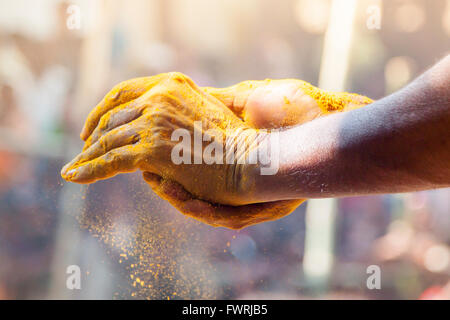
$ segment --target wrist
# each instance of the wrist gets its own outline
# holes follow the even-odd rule
[[[258,161],[256,165],[252,165],[247,167],[248,174],[252,188],[252,192],[251,196],[252,202],[266,202],[287,199],[289,199],[289,185],[295,187],[289,181],[289,165],[288,167],[289,152],[294,150],[292,149],[289,151],[288,149],[295,146],[290,145],[292,135],[287,132],[291,130],[284,131],[278,130],[273,130],[269,132],[265,132],[261,135],[261,139],[258,145]],[[296,160],[299,161],[298,155]]]
[[[272,165],[278,169],[274,174],[263,175],[256,171],[255,180],[256,191],[260,202],[306,198],[326,197],[330,195],[330,181],[334,179],[332,170],[337,168],[336,157],[338,152],[336,127],[333,125],[334,121],[323,121],[331,119],[327,117],[285,130],[276,133],[272,132],[267,140],[277,141],[279,146],[277,157]]]
[[[279,169],[279,150],[278,131],[274,131],[249,129],[241,132],[236,136],[236,142],[234,146],[235,154],[233,169],[231,173],[232,179],[232,188],[241,199],[242,204],[247,204],[251,203],[268,201],[261,194],[261,176],[275,175]]]

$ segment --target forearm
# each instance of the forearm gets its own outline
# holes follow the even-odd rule
[[[333,197],[380,193],[406,192],[450,186],[450,99],[449,90],[450,58],[447,57],[404,89],[363,108],[331,115],[293,128],[280,133],[280,167],[277,174],[270,176],[261,176],[257,177],[258,195],[262,201],[280,200],[284,199]]]

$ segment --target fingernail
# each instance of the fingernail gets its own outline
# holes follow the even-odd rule
[[[65,180],[70,180],[76,176],[77,170],[75,169],[71,169],[73,170],[70,170],[66,173],[63,175],[63,177]]]
[[[66,164],[61,170],[61,175],[65,175],[66,174],[68,169],[69,169],[69,164]]]
[[[86,139],[86,131],[85,127],[83,127],[80,133],[80,137],[84,142]]]

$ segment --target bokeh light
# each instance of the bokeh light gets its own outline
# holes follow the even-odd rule
[[[313,34],[321,34],[325,32],[328,22],[330,6],[330,0],[318,0],[312,1],[302,0],[298,0],[295,7],[295,15],[297,23],[306,31]]]
[[[393,57],[388,60],[385,66],[384,74],[385,76],[386,89],[387,93],[392,92],[402,87],[412,79],[415,68],[415,63],[411,58],[403,56],[399,56],[397,57]]]
[[[423,26],[425,22],[425,13],[423,8],[416,3],[412,2],[406,2],[397,8],[395,14],[395,20],[396,24],[400,31],[405,32],[415,32],[419,30]]]
[[[434,245],[428,249],[425,253],[424,260],[424,264],[427,269],[432,272],[442,272],[449,268],[450,260],[450,255],[449,250],[446,246],[442,245]]]

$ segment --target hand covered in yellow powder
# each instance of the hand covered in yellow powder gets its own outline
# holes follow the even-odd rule
[[[260,81],[245,81],[230,87],[224,88],[213,88],[209,87],[203,88],[206,92],[214,96],[220,100],[249,125],[255,128],[266,128],[273,129],[301,124],[312,120],[321,116],[337,112],[346,111],[360,107],[372,102],[369,98],[356,94],[327,92],[311,85],[305,81],[294,79],[272,80],[269,79]]]
[[[197,198],[223,204],[236,205],[251,203],[252,199],[250,195],[252,179],[246,172],[247,165],[236,165],[236,161],[226,165],[222,155],[216,163],[207,164],[203,158],[204,144],[209,144],[214,140],[221,146],[230,133],[236,134],[236,139],[231,141],[229,147],[234,150],[239,139],[243,139],[249,130],[254,131],[241,120],[222,103],[212,96],[205,93],[187,77],[179,73],[170,73],[153,77],[130,80],[113,89],[97,107],[91,112],[81,135],[86,141],[83,151],[62,169],[62,175],[66,180],[79,183],[90,183],[111,177],[119,173],[139,170],[152,172],[166,179],[176,181]],[[172,140],[172,135],[176,132],[180,133],[178,137],[188,146],[172,155],[181,142]],[[195,146],[196,134],[200,134],[200,151],[196,153]],[[251,147],[258,147],[254,144],[240,151],[239,157],[245,155]],[[188,159],[180,164],[181,159]],[[211,141],[201,141],[207,138]]]
[[[223,135],[223,141],[215,135],[209,139],[224,143],[228,132],[238,133],[236,140],[249,138],[246,133],[252,132],[251,128],[279,128],[303,123],[332,112],[347,110],[367,104],[371,100],[357,95],[343,94],[328,94],[300,80],[280,80],[248,81],[223,89],[197,87],[189,78],[179,73],[169,73],[152,77],[133,79],[117,85],[90,114],[80,137],[86,141],[82,153],[62,169],[62,175],[66,180],[81,183],[89,183],[110,177],[122,172],[131,172],[139,169],[144,171],[144,178],[158,195],[167,200],[183,213],[211,225],[233,228],[241,228],[257,223],[277,219],[290,213],[304,200],[288,200],[260,203],[255,203],[252,193],[253,175],[252,165],[220,164],[175,164],[170,154],[178,142],[172,141],[171,136],[176,129],[185,129],[193,138],[195,123],[201,122],[200,132],[204,134],[212,130]],[[240,152],[241,157],[259,146],[257,141]]]
[[[293,79],[280,80],[247,81],[225,88],[204,87],[204,91],[214,96],[221,101],[241,119],[248,125],[254,128],[274,129],[301,124],[312,120],[318,117],[336,112],[340,112],[362,107],[372,101],[366,97],[355,94],[339,93],[327,93],[301,80]],[[250,204],[237,206],[209,203],[195,198],[178,183],[162,178],[154,173],[144,172],[144,178],[158,195],[167,200],[183,213],[211,225],[233,228],[242,228],[254,224],[278,219],[289,214],[299,206],[305,199],[284,200]]]

